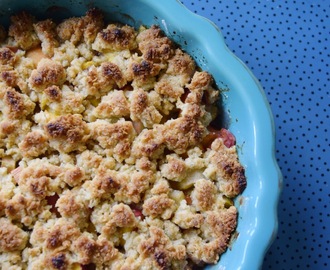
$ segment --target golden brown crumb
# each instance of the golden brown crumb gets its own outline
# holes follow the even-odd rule
[[[58,218],[56,219],[49,219],[46,223],[38,221],[35,225],[32,232],[31,231],[30,241],[35,247],[40,246],[44,247],[48,253],[52,253],[58,250],[63,250],[61,251],[69,250],[72,243],[75,240],[82,234],[75,224],[68,220],[63,218]]]
[[[245,171],[243,166],[239,163],[238,158],[235,147],[229,148],[226,147],[221,139],[218,139],[213,142],[211,147],[213,151],[210,154],[210,161],[217,169],[217,177],[220,177],[220,188],[226,196],[231,197],[235,197],[245,189],[246,185]],[[225,155],[219,153],[226,153]]]
[[[28,97],[16,91],[14,88],[9,87],[3,92],[5,92],[4,97],[5,105],[4,111],[8,116],[10,119],[14,119],[21,118],[28,115],[33,112],[35,105]]]
[[[115,233],[116,229],[119,228],[126,228],[135,227],[136,225],[136,219],[130,207],[122,203],[116,205],[111,209],[111,213],[109,217],[109,222],[103,227],[102,232],[106,235],[110,235],[114,233]]]
[[[193,205],[195,205],[197,210],[200,211],[204,210],[205,211],[210,210],[215,202],[216,198],[217,192],[216,186],[210,181],[208,180],[202,179],[196,181],[194,190],[193,191],[191,196]]]
[[[171,191],[170,190],[169,182],[164,179],[160,180],[158,180],[154,185],[150,191],[153,195],[167,194]]]
[[[156,164],[152,162],[146,157],[141,157],[140,159],[136,160],[136,167],[138,170],[145,171],[151,171],[155,172],[156,170]]]
[[[95,254],[97,247],[96,241],[92,238],[87,236],[88,235],[81,235],[80,237],[73,242],[73,246],[74,250],[76,250],[78,257],[78,261],[80,264],[87,265],[91,263]]]
[[[76,115],[67,115],[61,116],[50,122],[45,126],[45,130],[50,139],[51,146],[55,147],[59,151],[69,152],[73,151],[79,147],[88,137],[87,124],[82,120],[80,115],[74,114]]]
[[[121,26],[113,24],[109,24],[106,29],[104,29],[98,33],[95,40],[93,44],[93,49],[101,52],[108,51],[118,51],[128,49],[132,50],[136,48],[136,40],[135,42],[136,33],[133,27],[127,25]]]
[[[46,265],[47,269],[62,270],[64,270],[68,268],[68,264],[69,264],[65,254],[63,253],[51,253],[47,256],[46,257]]]
[[[95,40],[97,33],[99,33],[103,27],[104,24],[103,19],[103,14],[99,9],[93,8],[88,11],[84,17],[73,17],[65,20],[57,26],[56,31],[61,40],[69,40],[76,45],[84,40],[87,44],[91,44]]]
[[[143,31],[137,36],[137,40],[139,44],[139,49],[142,53],[144,58],[151,61],[156,62],[160,62],[168,60],[172,56],[174,52],[174,46],[171,40],[167,38],[159,27],[154,25],[150,28]]]
[[[8,88],[5,94],[5,100],[6,104],[9,108],[10,113],[9,114],[16,118],[17,117],[21,115],[21,113],[24,109],[24,103],[22,98],[21,95],[12,88]]]
[[[235,207],[231,207],[225,211],[212,211],[208,212],[207,216],[201,228],[207,240],[208,241],[203,240],[200,236],[194,235],[190,232],[187,236],[188,243],[187,247],[187,251],[190,257],[193,261],[198,262],[203,261],[207,263],[216,263],[219,258],[219,254],[224,252],[229,242],[231,234],[236,226],[236,222],[237,212]]]
[[[122,87],[126,84],[126,80],[123,75],[120,69],[116,64],[109,62],[105,62],[98,68],[93,66],[88,70],[88,74],[86,80],[87,87],[88,89],[89,95],[98,96],[103,92],[112,90],[117,87]]]
[[[207,89],[213,81],[211,76],[209,73],[205,72],[196,72],[193,77],[191,82],[188,87],[192,91],[203,91]]]
[[[16,127],[16,121],[10,121],[6,120],[8,121],[2,121],[0,124],[0,134],[3,135],[9,135],[15,131]]]
[[[91,8],[93,9],[88,10],[86,14],[83,18],[84,22],[84,40],[87,44],[91,44],[95,39],[97,34],[101,31],[104,26],[104,18],[102,11],[96,8]]]
[[[35,221],[36,217],[37,214],[42,212],[43,205],[40,199],[29,197],[25,197],[20,194],[15,194],[11,199],[7,201],[5,211],[6,216],[13,220],[17,220],[21,222],[23,224],[27,226],[28,226],[32,225]]]
[[[77,186],[85,179],[85,171],[78,167],[73,167],[75,168],[69,169],[66,171],[64,176],[64,180],[68,185],[72,187]]]
[[[5,218],[0,218],[0,253],[5,252],[18,251],[24,249],[28,239],[28,234]]]
[[[66,73],[62,65],[52,60],[44,58],[38,64],[37,69],[33,70],[29,79],[29,82],[31,86],[34,90],[39,91],[44,89],[49,86],[56,85],[61,86],[65,81],[66,77]]]
[[[8,34],[9,36],[14,38],[18,46],[22,48],[24,50],[28,50],[40,44],[40,41],[37,35],[34,30],[33,23],[34,25],[35,20],[34,16],[31,15],[24,11],[23,11],[18,14],[11,17],[11,25],[10,25]]]
[[[143,214],[149,216],[154,217],[162,215],[163,218],[166,219],[170,218],[174,210],[173,208],[175,204],[176,203],[165,194],[161,194],[152,197],[146,200],[143,205]]]
[[[118,176],[118,174],[116,171],[108,170],[107,171],[99,170],[97,175],[96,176],[92,181],[92,187],[91,185],[92,192],[92,196],[95,198],[111,198],[111,196],[120,190],[125,183],[127,181],[123,181],[122,177]]]
[[[32,178],[28,180],[26,184],[31,195],[39,199],[42,199],[46,197],[48,189],[49,189],[50,181],[49,177],[45,176],[41,176],[43,177],[36,178]]]
[[[234,229],[236,227],[237,211],[235,207],[231,206],[230,208],[225,211],[220,212],[218,211],[213,211],[209,212],[207,217],[205,220],[205,225],[206,223],[210,227],[213,234],[218,237],[222,237],[228,241],[231,233]]]
[[[135,120],[139,118],[134,115],[141,115],[143,112],[148,106],[148,96],[146,92],[141,89],[140,89],[138,90],[133,91],[131,99],[130,109],[132,114],[132,119]]]
[[[196,213],[196,211],[192,206],[188,205],[187,204],[187,198],[184,199],[186,200],[182,200],[179,207],[175,213],[173,218],[172,221],[179,226],[179,227],[183,229],[196,228],[200,228],[204,222],[204,218],[202,214],[198,213]]]
[[[44,160],[37,159],[36,161],[35,159],[35,163],[31,163],[31,165],[24,168],[22,170],[19,176],[20,177],[20,181],[23,179],[29,178],[30,176],[37,177],[44,176],[48,176],[54,178],[58,176],[58,175],[62,173],[62,168],[56,165],[50,163]]]
[[[0,61],[1,65],[8,65],[13,66],[17,60],[17,56],[16,56],[15,52],[8,47],[3,47],[1,48],[0,49]]]
[[[171,242],[162,230],[156,227],[150,227],[150,237],[144,241],[140,243],[139,249],[144,257],[148,257],[150,256],[153,260],[153,265],[154,269],[159,269],[163,270],[171,268],[171,263],[176,260],[182,260],[186,255],[186,249],[184,245],[173,245]]]
[[[100,237],[99,238],[97,241],[96,250],[94,256],[94,261],[98,264],[107,264],[113,261],[117,259],[119,255],[119,251],[114,247],[112,242],[107,240],[107,239]]]
[[[68,219],[72,219],[78,226],[85,227],[89,224],[87,222],[90,212],[90,211],[86,202],[80,200],[75,191],[68,190],[68,191],[62,193],[56,203],[56,206],[61,216],[66,218]]]
[[[203,97],[205,97],[204,99],[208,101],[208,103],[213,103],[217,100],[219,92],[217,91],[212,91],[211,85],[213,82],[213,80],[210,74],[206,72],[198,72],[198,71],[194,73],[194,74],[191,81],[187,86],[190,92],[187,96],[185,102],[188,103],[194,103],[199,104],[202,100]]]
[[[169,155],[166,157],[167,163],[161,168],[161,172],[167,179],[175,181],[180,181],[186,178],[187,174],[187,167],[184,161],[180,158],[175,155]]]
[[[154,181],[154,174],[151,172],[139,172],[135,171],[137,172],[132,173],[130,183],[128,183],[127,188],[127,194],[131,199],[134,203],[138,203],[141,201],[141,197],[144,193],[144,192],[148,190],[150,183]]]
[[[165,146],[163,142],[163,138],[162,137],[157,130],[146,130],[145,128],[133,142],[132,153],[136,158],[148,157],[152,159],[155,159],[160,156],[164,152]]]
[[[24,193],[26,197],[26,199],[18,197],[18,199],[22,199],[22,204],[29,203],[35,204],[30,199],[34,200],[36,199],[41,200],[51,195],[58,190],[54,184],[55,180],[54,179],[61,173],[61,169],[56,166],[44,163],[42,166],[33,166],[24,168],[15,175],[15,180],[19,186]]]
[[[169,149],[174,151],[179,154],[181,154],[188,150],[188,148],[192,146],[197,145],[201,142],[204,133],[206,129],[202,124],[195,120],[190,117],[180,117],[180,118],[173,120],[168,121],[164,126],[164,132],[163,134],[165,143]]]
[[[34,26],[35,31],[38,37],[41,41],[42,52],[48,57],[52,57],[54,53],[54,49],[59,46],[59,43],[57,39],[57,36],[55,28],[56,28],[56,25],[52,20],[48,19],[46,20],[37,22]]]
[[[16,70],[4,70],[6,71],[1,71],[0,75],[0,79],[5,82],[8,86],[15,87],[17,84],[18,79],[18,75]]]
[[[115,90],[107,95],[102,97],[100,104],[96,107],[94,112],[95,116],[102,119],[107,118],[117,117],[118,118],[128,116],[130,112],[129,103],[126,97],[125,96],[123,91],[119,91]]]
[[[134,90],[130,98],[131,103],[130,104],[130,115],[132,120],[135,121],[141,121],[142,126],[138,133],[142,131],[143,127],[152,128],[154,124],[156,124],[160,123],[163,117],[159,111],[154,106],[149,103],[151,103],[150,101],[147,93],[141,89],[137,89],[139,90]]]
[[[152,25],[150,28],[142,29],[142,30],[137,37],[137,40],[139,44],[144,41],[152,40],[157,38],[161,38],[165,37],[164,33],[160,28],[160,27],[156,25]]]
[[[175,54],[168,62],[168,67],[166,71],[167,74],[174,75],[185,75],[186,77],[186,81],[188,81],[194,73],[195,71],[196,65],[194,61],[191,57],[191,56],[186,53],[184,53],[181,49],[177,49],[175,50]]]
[[[101,68],[101,77],[105,84],[105,82],[113,80],[114,83],[120,87],[122,87],[126,84],[126,80],[123,77],[123,75],[121,71],[117,65],[113,63],[109,62],[104,62],[106,63],[102,63]]]
[[[103,148],[111,150],[117,158],[122,159],[128,157],[130,154],[130,150],[132,142],[135,138],[135,134],[134,129],[132,123],[128,121],[118,122],[114,124],[111,124],[105,121],[99,120],[95,122],[90,124],[89,126],[91,129],[91,138],[99,142],[100,146]]]
[[[73,17],[75,18],[70,18],[64,21],[57,26],[56,31],[61,40],[70,40],[73,44],[77,44],[81,40],[83,33],[83,20],[80,18]]]
[[[101,166],[103,158],[95,152],[94,151],[86,150],[77,156],[77,166],[81,167],[79,168],[84,168],[85,174],[88,176],[98,168]]]
[[[42,132],[36,131],[32,131],[27,134],[19,145],[19,149],[21,150],[23,156],[28,157],[36,157],[46,152],[48,147],[47,138]]]
[[[159,94],[163,95],[176,99],[183,95],[185,90],[183,89],[184,82],[182,82],[181,78],[178,78],[174,76],[173,77],[169,77],[165,75],[163,75],[160,80],[156,83],[155,88],[155,89]]]
[[[62,94],[60,89],[57,85],[53,85],[51,86],[50,86],[44,89],[44,91],[48,98],[52,101],[60,101],[62,97]]]
[[[140,84],[146,83],[149,79],[154,77],[157,76],[160,71],[160,67],[159,65],[147,60],[143,60],[140,62],[133,62],[129,68],[129,71],[133,79],[139,83]]]
[[[227,246],[227,241],[224,240],[220,238],[217,238],[213,240],[208,242],[204,242],[201,238],[195,235],[191,236],[189,240],[188,239],[187,249],[187,253],[190,259],[194,262],[198,264],[202,263],[215,264],[219,259],[219,254],[223,253],[225,250]]]
[[[155,90],[159,93],[176,99],[180,97],[184,94],[186,84],[190,82],[191,78],[194,73],[196,68],[195,63],[191,57],[180,49],[176,49],[173,57],[168,60],[168,67],[165,74],[162,75],[159,80],[155,85]]]
[[[80,118],[73,115],[68,115],[66,116],[62,116],[60,117],[55,121],[47,124],[46,129],[46,130],[50,137],[55,139],[59,138],[62,139],[66,139],[68,142],[73,143],[79,141],[82,137],[83,135],[81,131],[81,127],[84,125],[81,119]]]
[[[42,232],[39,233],[44,233],[46,234],[42,237],[45,237],[45,244],[47,249],[52,250],[62,246],[64,242],[71,241],[79,236],[80,234],[79,230],[73,224],[65,222],[59,222],[47,232],[40,231]]]

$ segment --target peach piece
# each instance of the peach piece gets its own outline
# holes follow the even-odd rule
[[[35,48],[28,50],[26,54],[26,57],[32,59],[35,64],[37,65],[40,61],[43,58],[47,58],[47,57],[42,51],[41,47],[35,47]]]

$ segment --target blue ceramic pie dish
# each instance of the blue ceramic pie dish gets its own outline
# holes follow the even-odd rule
[[[262,264],[265,253],[274,239],[277,231],[277,206],[281,189],[282,177],[275,158],[275,139],[274,124],[270,108],[260,84],[244,64],[228,49],[218,28],[211,22],[189,11],[178,0],[95,0],[91,1],[81,0],[45,0],[41,1],[0,0],[0,22],[5,25],[9,23],[9,16],[23,9],[28,11],[40,18],[55,17],[60,19],[72,16],[81,16],[91,7],[96,6],[104,11],[107,19],[123,22],[137,27],[142,24],[149,26],[153,24],[159,25],[171,39],[175,41],[194,58],[201,68],[210,72],[213,76],[218,87],[224,89],[222,97],[226,126],[236,136],[240,160],[246,169],[247,187],[241,196],[237,198],[235,202],[239,212],[237,236],[217,265],[207,267],[207,269],[227,270],[236,269],[247,270],[260,269]]]

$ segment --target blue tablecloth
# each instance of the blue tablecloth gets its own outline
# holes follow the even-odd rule
[[[264,259],[263,269],[287,270],[292,269],[330,269],[330,190],[329,186],[330,176],[330,119],[330,67],[330,1],[326,0],[271,0],[242,0],[238,1],[226,0],[184,0],[183,2],[190,10],[211,20],[221,29],[228,46],[253,72],[262,84],[272,109],[276,127],[276,156],[284,178],[284,186],[279,205],[279,228],[277,237]]]

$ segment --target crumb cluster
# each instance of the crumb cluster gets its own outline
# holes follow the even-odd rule
[[[56,23],[50,19],[39,21],[30,14],[23,12],[12,16],[9,29],[0,28],[0,235],[0,269],[117,269],[121,270],[140,269],[186,269],[216,263],[227,248],[232,234],[236,230],[237,210],[232,201],[246,186],[244,168],[239,162],[233,135],[227,130],[212,130],[211,123],[216,118],[219,93],[215,88],[211,75],[198,69],[193,59],[169,39],[157,26],[135,28],[117,23],[105,23],[101,10],[91,9],[83,17],[75,17]]]

